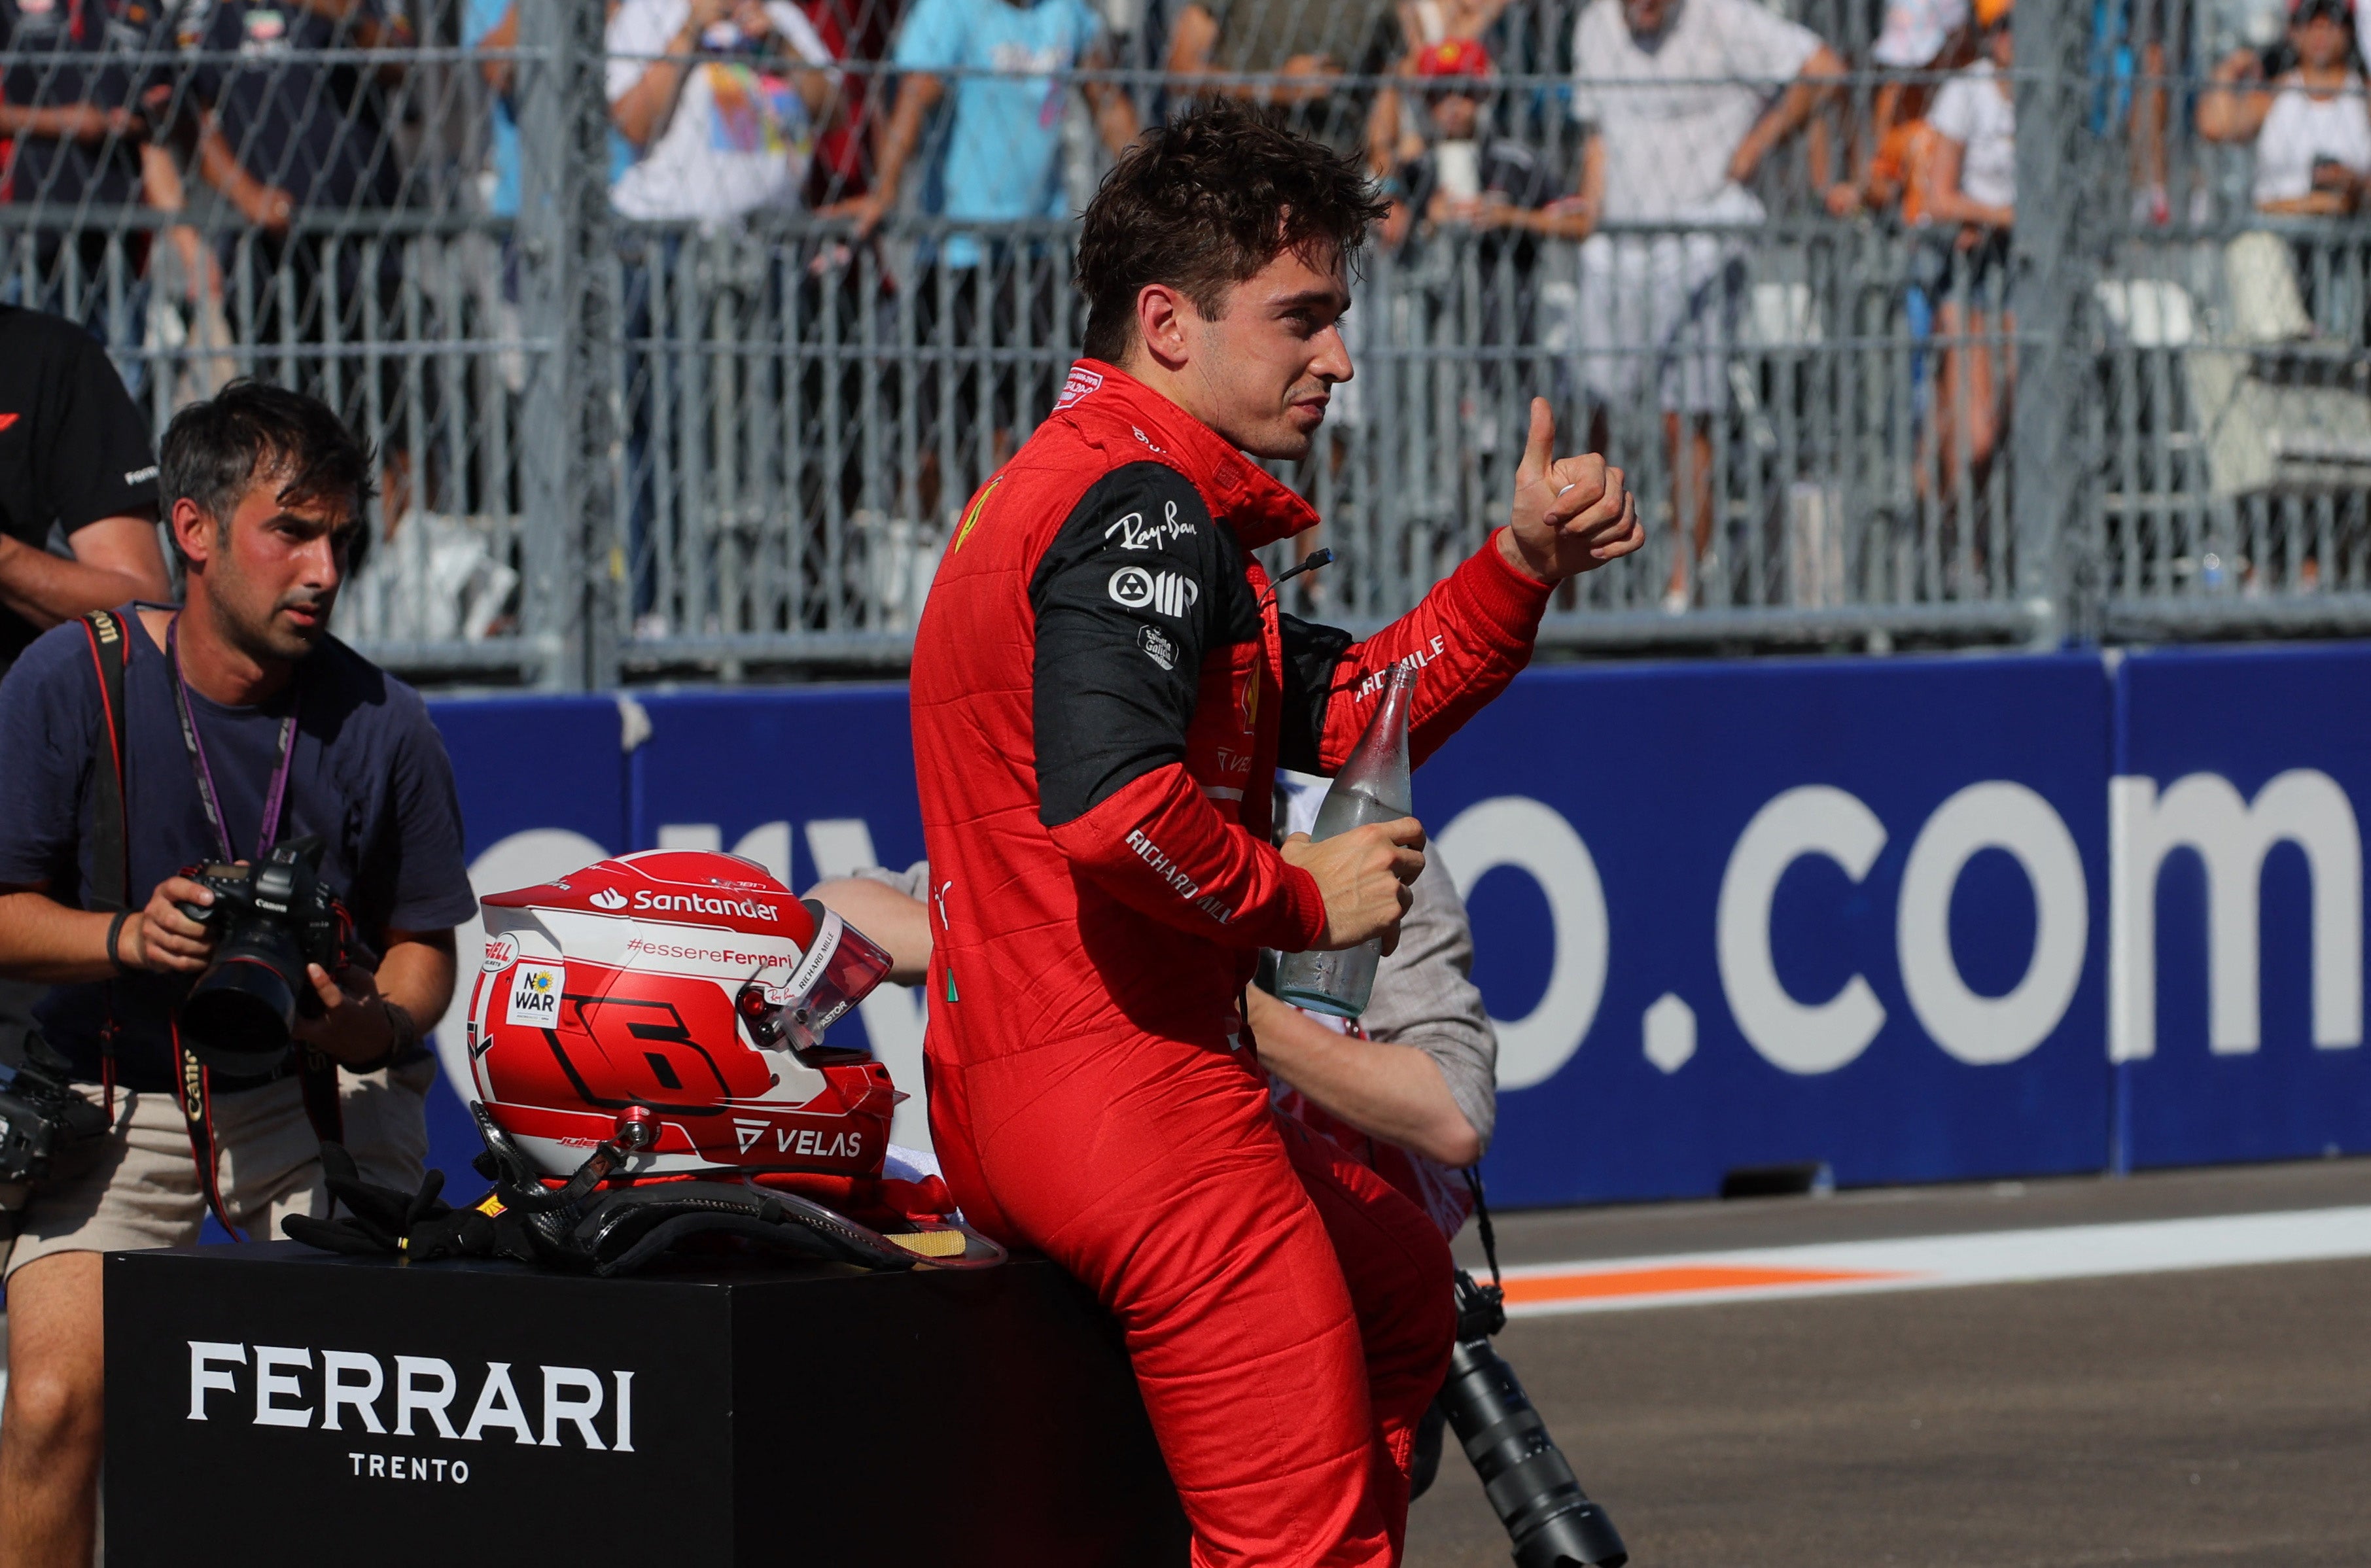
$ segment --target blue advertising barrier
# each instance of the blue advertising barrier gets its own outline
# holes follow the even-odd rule
[[[1874,1183],[2098,1168],[2109,1106],[2100,1054],[2104,975],[2088,897],[2105,873],[2105,682],[2095,658],[1543,670],[1523,678],[1418,773],[1417,803],[1470,903],[1481,986],[1501,1027],[1503,1101],[1487,1175],[1509,1205],[1709,1193],[1736,1166],[1826,1159],[1840,1182]]]
[[[2117,1114],[2111,1159],[2118,1168],[2307,1157],[2371,1149],[2371,1066],[2364,1053],[2363,868],[2357,802],[2371,801],[2371,647],[2153,652],[2122,660],[2117,681],[2111,873],[2122,919],[2107,1055],[2114,1066]]]
[[[1706,1194],[1735,1167],[1824,1159],[1843,1183],[1937,1181],[2371,1149],[2371,1087],[2362,1060],[2362,863],[2353,801],[2371,790],[2371,650],[2352,649],[1556,668],[1530,672],[1417,774],[1417,806],[1474,913],[1479,982],[1502,1036],[1500,1129],[1486,1167],[1500,1202],[1526,1205]],[[445,700],[432,705],[459,778],[474,881],[481,894],[547,879],[604,854],[654,846],[725,847],[762,862],[796,888],[872,861],[900,866],[921,852],[903,687],[870,686],[564,699]],[[862,1036],[917,1094],[923,1010],[919,992],[886,986],[839,1030]],[[474,1148],[457,1095],[436,1094],[434,1160],[457,1173]],[[468,1082],[457,1026],[437,1032],[448,1080]],[[900,1109],[898,1142],[927,1141],[919,1097]],[[474,976],[479,933],[463,932],[462,998]]]

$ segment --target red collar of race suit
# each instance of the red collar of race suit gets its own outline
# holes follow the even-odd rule
[[[1177,404],[1116,367],[1101,361],[1082,358],[1072,366],[1053,415],[1069,419],[1086,438],[1111,450],[1121,450],[1107,438],[1142,446],[1154,459],[1167,461],[1197,486],[1215,518],[1228,525],[1244,549],[1256,549],[1314,525],[1320,518],[1306,502]]]

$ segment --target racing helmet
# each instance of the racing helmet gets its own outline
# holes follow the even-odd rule
[[[551,882],[482,899],[487,939],[466,1021],[474,1089],[489,1118],[547,1177],[564,1178],[583,1168],[592,1151],[615,1136],[631,1151],[620,1176],[660,1177],[730,1172],[763,1181],[800,1172],[829,1177],[879,1177],[898,1093],[885,1067],[865,1053],[825,1047],[825,1031],[889,973],[889,956],[836,913],[798,898],[754,861],[710,851],[653,850],[603,860]]]

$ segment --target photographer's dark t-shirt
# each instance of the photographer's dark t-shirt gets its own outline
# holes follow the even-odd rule
[[[239,858],[252,858],[290,697],[302,694],[280,840],[318,834],[326,842],[321,873],[345,900],[364,941],[381,949],[388,930],[430,931],[461,924],[478,907],[467,878],[460,816],[449,761],[418,693],[332,639],[325,639],[286,692],[256,709],[227,709],[191,692],[193,712]],[[83,625],[77,619],[41,635],[0,685],[0,884],[46,883],[52,897],[95,908],[88,835],[95,772],[108,751],[96,674]],[[135,619],[126,672],[128,851],[132,907],[144,907],[156,884],[182,869],[219,856],[176,719],[168,659]],[[116,1082],[133,1090],[170,1090],[169,1011],[188,986],[187,979],[141,973],[112,984],[57,986],[35,1009],[48,1041],[70,1059],[79,1080],[100,1078],[99,1036],[111,998],[117,1025]]]

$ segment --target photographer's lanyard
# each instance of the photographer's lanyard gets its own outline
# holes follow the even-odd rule
[[[240,859],[232,842],[205,751],[194,721],[194,715],[178,652],[178,614],[168,627],[167,644],[178,719],[202,805],[214,834],[226,865]],[[276,763],[266,793],[254,859],[261,861],[274,845],[293,761],[293,746],[297,729],[301,691],[292,691],[289,713],[282,723]]]
[[[245,1239],[231,1219],[220,1190],[210,1069],[181,1047],[177,1019],[171,1027],[175,1057],[177,1101],[184,1116],[207,1205],[234,1239]],[[201,738],[178,651],[178,614],[168,626],[167,642],[177,714],[201,800],[226,864],[238,859]],[[301,691],[292,691],[289,714],[282,723],[277,760],[266,792],[254,859],[262,861],[275,843],[292,764]],[[320,1125],[315,1104],[321,1089],[315,1080],[324,1069],[328,1072],[328,1104],[336,1106],[334,1069],[308,1051],[306,1055],[307,1116]]]

